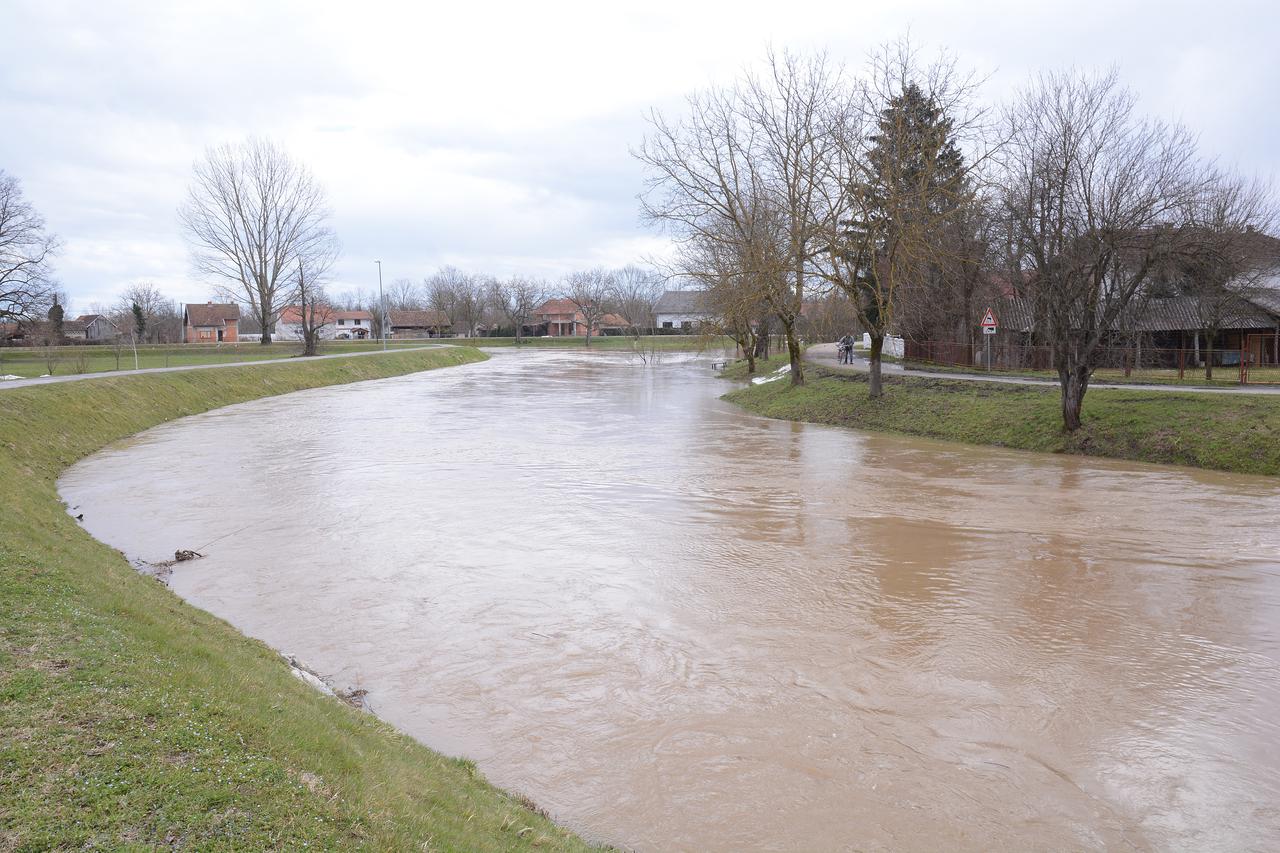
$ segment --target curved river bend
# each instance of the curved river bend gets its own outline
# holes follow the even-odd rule
[[[74,466],[61,485],[93,534],[137,558],[159,561],[180,547],[204,550],[207,558],[178,566],[170,583],[180,595],[347,686],[366,688],[375,713],[441,751],[472,757],[495,784],[525,793],[585,836],[646,850],[837,849],[1264,849],[1280,838],[1280,488],[1266,479],[959,446],[758,419],[726,405],[708,360],[678,358],[647,365],[610,355],[506,351],[487,363],[252,402],[165,425]]]

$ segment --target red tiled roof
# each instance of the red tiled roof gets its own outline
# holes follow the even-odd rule
[[[578,312],[578,307],[573,301],[566,298],[561,298],[557,299],[549,299],[532,312],[535,316],[553,314],[574,314]]]
[[[372,322],[372,316],[370,312],[361,310],[355,311],[343,311],[330,309],[326,307],[316,308],[315,317],[325,323],[330,323],[339,320],[362,320]],[[278,322],[286,324],[300,324],[302,320],[302,306],[290,305],[281,310]]]
[[[238,321],[240,316],[239,306],[235,304],[217,303],[208,303],[204,304],[188,304],[185,308],[186,319],[190,326],[223,326],[229,321]]]

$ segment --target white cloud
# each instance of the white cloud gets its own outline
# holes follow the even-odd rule
[[[821,48],[856,67],[874,45],[908,30],[925,47],[949,46],[965,64],[991,75],[985,95],[1002,98],[1040,67],[1117,67],[1150,112],[1182,119],[1201,132],[1206,149],[1248,171],[1276,172],[1279,120],[1270,106],[1279,70],[1280,21],[1268,3],[1229,2],[1213,4],[1089,2],[1038,9],[1024,2],[967,3],[743,2],[692,3],[657,0],[630,8],[601,3],[113,4],[31,2],[7,5],[3,24],[13,37],[0,58],[0,167],[16,175],[65,245],[58,271],[77,304],[109,301],[129,281],[154,278],[181,300],[205,299],[210,286],[191,277],[176,215],[194,161],[208,145],[260,134],[276,139],[312,168],[329,192],[346,255],[338,271],[339,286],[376,287],[376,257],[391,278],[421,278],[442,262],[499,274],[522,270],[551,277],[583,264],[622,263],[664,251],[665,242],[639,223],[635,198],[643,174],[628,152],[644,134],[643,112],[651,106],[677,109],[684,92],[730,78],[760,57],[766,47]]]

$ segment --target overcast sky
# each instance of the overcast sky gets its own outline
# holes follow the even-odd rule
[[[581,265],[629,263],[661,251],[663,243],[639,221],[636,201],[643,173],[628,151],[643,138],[647,108],[678,109],[683,93],[732,78],[767,48],[821,49],[856,67],[872,47],[907,32],[925,49],[950,48],[965,66],[990,75],[983,97],[997,103],[1040,68],[1116,66],[1148,113],[1181,120],[1199,132],[1204,150],[1245,171],[1275,178],[1280,167],[1280,6],[1271,2],[900,2],[666,2],[375,3],[73,3],[0,1],[0,168],[15,175],[64,245],[56,267],[76,311],[111,302],[129,282],[152,279],[178,301],[205,301],[212,288],[192,273],[176,213],[196,161],[208,145],[260,135],[272,138],[309,166],[328,192],[344,254],[333,290],[377,287],[375,259],[382,259],[386,279],[421,278],[443,263],[495,274],[522,272],[554,277]]]

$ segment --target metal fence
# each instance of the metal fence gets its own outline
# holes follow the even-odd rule
[[[1096,356],[1094,377],[1099,380],[1196,384],[1213,383],[1262,384],[1280,383],[1280,362],[1274,340],[1267,336],[1249,336],[1242,348],[1225,349],[1189,348],[1176,349],[1135,346],[1102,348]],[[907,340],[905,345],[904,362],[947,368],[1056,377],[1052,347],[1025,345],[1005,340],[992,340],[988,351],[983,342],[974,343]]]

